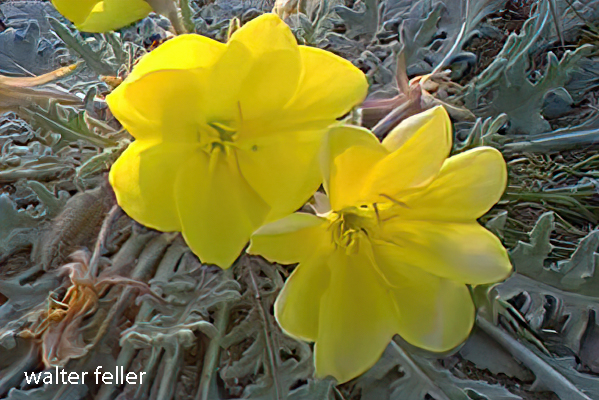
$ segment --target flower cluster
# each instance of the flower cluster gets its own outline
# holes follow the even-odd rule
[[[226,45],[196,34],[178,36],[141,58],[127,79],[106,98],[111,111],[135,139],[110,170],[109,179],[122,209],[142,224],[163,231],[179,231],[201,261],[229,268],[250,240],[248,252],[282,264],[299,263],[275,303],[275,315],[282,328],[293,337],[315,342],[316,375],[331,375],[342,383],[366,371],[375,363],[396,333],[412,344],[431,351],[447,351],[465,341],[473,325],[475,312],[468,286],[504,280],[512,269],[502,242],[476,222],[500,199],[506,184],[506,165],[499,151],[484,146],[449,157],[452,144],[451,122],[445,110],[439,106],[405,120],[381,142],[368,130],[343,124],[338,120],[363,101],[369,89],[364,74],[347,61],[324,50],[298,45],[289,27],[276,14],[265,14],[237,29]],[[143,0],[52,0],[58,9],[81,29],[95,31],[117,28],[145,16],[152,9]],[[317,201],[316,214],[296,212],[313,196]],[[323,183],[326,195],[316,192]]]

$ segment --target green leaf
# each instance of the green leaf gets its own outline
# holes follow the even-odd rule
[[[409,352],[393,341],[386,350],[379,362],[369,371],[356,380],[356,387],[360,389],[364,399],[390,400],[397,399],[423,400],[429,396],[439,400],[468,400],[472,399],[503,400],[514,400],[522,398],[508,391],[505,387],[498,385],[493,385],[483,381],[459,379],[449,371],[438,366],[434,360]]]
[[[17,210],[16,206],[7,194],[1,194],[0,199],[0,254],[8,254],[14,246],[12,242],[19,232],[37,225],[39,219],[32,216],[25,210]]]
[[[539,219],[530,235],[530,243],[520,242],[510,253],[515,270],[519,273],[564,291],[569,291],[588,296],[599,297],[599,275],[596,271],[596,267],[599,263],[599,255],[595,254],[599,246],[599,230],[593,231],[581,240],[573,254],[569,260],[562,260],[551,266],[546,265],[546,261],[553,248],[550,242],[551,233],[555,229],[554,214],[550,212],[542,215]]]
[[[514,339],[504,331],[483,318],[477,318],[477,325],[481,328],[516,358],[529,368],[535,375],[537,380],[536,382],[539,387],[548,389],[554,392],[561,398],[571,400],[592,400],[580,388],[584,387],[580,384],[584,379],[585,387],[590,388],[594,387],[599,389],[599,379],[588,378],[585,381],[584,377],[577,375],[571,365],[565,366],[562,360],[539,354]],[[574,386],[574,377],[578,382],[578,386]]]
[[[80,140],[101,148],[114,147],[118,144],[116,141],[105,136],[109,134],[115,134],[114,130],[105,124],[95,120],[89,116],[85,110],[78,110],[68,107],[64,107],[55,102],[51,102],[47,110],[39,106],[33,106],[23,110],[29,114],[33,124],[46,130],[60,135],[60,139],[53,145],[54,150],[58,150],[72,143]]]
[[[392,345],[396,350],[402,360],[402,367],[407,375],[395,383],[392,398],[399,398],[422,399],[428,394],[440,400],[467,400],[472,399],[505,400],[522,399],[499,385],[492,385],[483,381],[467,380],[459,379],[448,371],[434,365],[432,360],[413,354],[408,354],[393,341]]]
[[[48,20],[54,31],[65,43],[68,47],[79,55],[94,72],[101,75],[116,75],[118,68],[118,66],[112,63],[108,63],[105,59],[107,57],[108,45],[106,42],[101,42],[98,49],[93,48],[77,34],[72,34],[66,26],[56,19],[48,16]]]
[[[511,33],[501,51],[487,68],[467,85],[464,98],[467,107],[482,116],[495,116],[501,113],[507,114],[510,122],[509,133],[524,133],[528,135],[551,131],[550,125],[541,115],[543,101],[547,93],[554,89],[564,87],[578,67],[579,62],[592,54],[595,50],[593,45],[582,45],[573,50],[566,51],[560,61],[553,52],[548,52],[546,56],[547,65],[542,75],[533,82],[529,77],[533,63],[531,59],[536,55],[535,51],[542,46],[541,39],[548,29],[550,13],[546,2],[542,2],[534,15],[526,21],[520,33]]]
[[[530,234],[530,243],[526,243],[520,241],[514,249],[510,251],[510,255],[515,271],[524,275],[536,278],[545,271],[544,264],[545,260],[553,249],[553,247],[550,242],[550,237],[552,232],[555,228],[555,218],[553,212],[548,212],[541,215],[536,224],[533,230]]]
[[[310,379],[307,384],[299,388],[292,391],[288,396],[288,400],[334,400],[333,389],[336,382],[332,379],[314,380]]]
[[[365,0],[362,2],[357,2],[356,6],[360,5],[358,10],[351,9],[344,6],[336,6],[334,10],[343,20],[347,27],[346,36],[351,39],[362,38],[368,41],[372,40],[379,27],[379,23],[378,0]]]

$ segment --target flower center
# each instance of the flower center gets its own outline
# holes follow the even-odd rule
[[[231,147],[234,147],[238,136],[238,130],[230,125],[236,125],[233,123],[212,122],[207,124],[209,128],[198,133],[198,139],[203,150],[210,154],[216,150],[221,151],[227,155]]]
[[[377,211],[374,206],[364,206],[360,207],[350,207],[338,212],[331,212],[328,217],[330,221],[330,227],[333,242],[338,246],[346,248],[348,252],[352,252],[357,251],[358,244],[360,237],[365,237],[372,236],[377,223]]]

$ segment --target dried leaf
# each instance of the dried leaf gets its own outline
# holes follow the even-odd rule
[[[53,99],[69,103],[81,103],[79,98],[57,87],[48,87],[40,88],[40,86],[57,79],[61,78],[75,69],[76,65],[64,67],[37,77],[9,77],[0,75],[0,113],[11,110],[15,110],[23,106],[27,106],[37,101]]]

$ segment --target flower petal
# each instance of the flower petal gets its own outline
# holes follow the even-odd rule
[[[397,244],[397,260],[408,265],[422,269],[434,275],[463,283],[475,285],[497,282],[506,278],[511,272],[511,266],[507,252],[497,237],[476,222],[464,223],[417,221],[403,220],[399,217],[386,221],[382,226],[382,235],[390,242]]]
[[[271,207],[271,212],[267,220],[272,221],[290,214],[306,203],[318,188],[321,182],[321,177],[318,160],[318,154],[325,131],[290,131],[271,136],[253,137],[239,142],[238,161],[243,175],[252,187]]]
[[[201,74],[188,70],[161,70],[147,74],[140,78],[129,83],[123,83],[112,92],[106,99],[111,111],[119,121],[136,139],[141,140],[191,142],[197,143],[199,134],[199,127],[206,125],[203,113],[199,112],[201,106],[208,101],[203,93],[203,80]]]
[[[216,148],[209,156],[203,152],[197,152],[187,161],[177,177],[175,185],[175,198],[182,226],[183,235],[187,243],[202,262],[214,264],[227,269],[240,254],[253,232],[262,224],[269,211],[268,205],[258,196],[241,175],[234,155],[226,155]]]
[[[467,339],[474,323],[475,309],[468,288],[463,284],[431,275],[420,269],[405,265],[400,259],[401,253],[397,247],[383,242],[379,242],[373,245],[373,253],[379,267],[390,281],[397,285],[390,292],[397,311],[396,324],[396,332],[405,340],[413,345],[430,351],[439,352],[447,351],[454,348]]]
[[[201,35],[193,34],[184,34],[176,37],[165,42],[149,53],[141,57],[123,84],[130,83],[151,72],[162,70],[193,69],[209,69],[217,62],[224,53],[226,49],[226,45]]]
[[[298,265],[286,282],[275,303],[275,317],[284,331],[294,337],[314,342],[318,337],[321,300],[330,283],[330,272],[326,262],[328,256],[318,251],[314,251],[311,257]]]
[[[396,302],[400,320],[397,323],[397,333],[405,340],[415,346],[434,352],[441,352],[448,351],[458,346],[468,338],[474,323],[475,308],[468,289],[465,285],[445,279],[437,278],[432,282],[427,282],[424,287],[398,290],[392,292]]]
[[[359,205],[360,192],[369,173],[375,164],[385,157],[388,153],[381,145],[376,136],[366,129],[350,126],[343,126],[332,129],[329,134],[322,155],[321,163],[323,170],[324,186],[329,196],[333,210],[341,210],[346,207]]]
[[[445,161],[436,179],[424,190],[401,200],[408,206],[402,214],[402,218],[417,220],[459,221],[472,221],[484,215],[501,197],[505,188],[507,180],[506,164],[500,152],[494,148],[486,147],[479,147],[451,157]]]
[[[227,45],[226,51],[216,64],[210,77],[209,91],[211,100],[211,109],[208,114],[214,119],[223,121],[235,117],[245,120],[250,120],[262,117],[270,119],[273,112],[281,110],[295,92],[299,81],[302,66],[297,43],[289,27],[275,14],[263,14],[244,25],[233,34]]]
[[[437,128],[442,134],[444,139],[448,130],[451,134],[451,122],[448,115],[442,106],[437,106],[405,119],[396,127],[383,139],[382,144],[390,152],[394,152],[404,145],[416,135],[421,134],[423,129],[430,129]]]
[[[363,101],[367,94],[368,84],[364,73],[348,61],[327,51],[313,47],[299,46],[301,61],[303,66],[301,79],[296,92],[283,112],[284,119],[288,120],[292,119],[331,120],[340,117],[347,113],[355,106]]]
[[[285,264],[292,264],[306,260],[320,248],[332,250],[332,246],[327,231],[329,225],[327,220],[307,213],[294,213],[284,218],[261,227],[252,234],[250,246],[246,252],[253,254],[258,254],[270,261]]]
[[[394,335],[397,315],[386,287],[382,286],[372,264],[372,259],[368,253],[369,244],[360,247],[358,254],[347,255],[344,250],[335,251],[329,260],[331,275],[329,287],[322,298],[320,313],[318,338],[315,347],[316,374],[320,377],[331,375],[341,384],[363,373],[376,363]]]
[[[407,192],[426,186],[435,178],[448,155],[451,149],[452,138],[451,123],[445,109],[439,106],[416,115],[407,119],[394,129],[382,145],[393,152],[378,163],[372,170],[363,189],[363,201],[378,202],[388,201],[388,197],[398,198]]]
[[[57,10],[61,14],[69,20],[75,24],[79,24],[83,23],[89,14],[96,4],[102,0],[79,0],[75,1],[71,0],[52,0],[52,3]]]
[[[145,0],[105,0],[97,3],[82,23],[76,25],[79,30],[86,32],[105,32],[122,28],[146,17],[153,10]]]
[[[174,180],[185,161],[193,155],[194,150],[191,146],[169,143],[165,143],[157,145],[147,142],[140,142],[136,141],[129,146],[113,165],[109,174],[109,179],[117,198],[118,203],[128,215],[137,221],[149,227],[163,231],[177,231],[181,229],[174,196]]]
[[[283,50],[288,50],[297,46],[297,41],[288,25],[279,17],[275,14],[269,13],[265,13],[244,24],[241,28],[234,32],[228,43],[237,42],[243,43],[250,51],[253,55],[258,56],[268,53]]]

